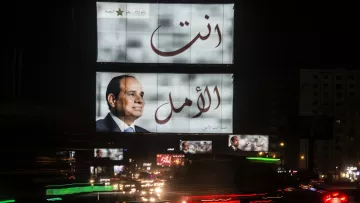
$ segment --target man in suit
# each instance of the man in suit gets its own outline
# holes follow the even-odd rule
[[[239,149],[239,137],[235,135],[236,136],[232,136],[230,139],[230,142],[229,151],[234,152],[238,152],[243,151]]]
[[[190,153],[189,150],[190,149],[189,144],[187,141],[185,141],[181,143],[182,149],[180,152],[182,154],[189,154]]]
[[[102,150],[101,149],[97,149],[96,152],[96,158],[102,158]]]
[[[143,96],[144,98],[144,93],[141,85],[135,77],[128,75],[122,75],[113,78],[109,83],[107,89],[106,94],[106,98],[108,106],[110,111],[105,118],[100,120],[96,121],[96,131],[101,132],[123,132],[130,133],[137,132],[144,133],[149,132],[141,127],[135,125],[135,121],[142,116],[143,111],[145,102]]]

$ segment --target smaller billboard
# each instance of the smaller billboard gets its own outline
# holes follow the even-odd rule
[[[184,141],[180,140],[180,153],[183,154],[196,154],[207,153],[211,153],[212,151],[212,141]]]
[[[172,161],[171,159],[172,165],[173,166],[183,166],[185,161],[185,155],[181,154],[173,154],[172,157]]]
[[[95,148],[94,151],[94,157],[97,158],[109,158],[111,160],[123,160],[123,149],[121,148],[116,149],[102,148]]]
[[[152,163],[143,163],[143,167],[151,167],[152,165]]]
[[[107,170],[107,168],[103,166],[99,166],[93,167],[95,166],[90,166],[90,171],[91,175],[98,175],[105,174]]]
[[[114,165],[114,174],[116,175],[122,173],[124,170],[124,165]]]
[[[228,143],[228,147],[230,151],[236,152],[247,151],[258,151],[267,152],[269,149],[269,136],[267,135],[229,135]]]
[[[158,166],[169,167],[175,165],[184,165],[184,161],[185,155],[181,154],[157,154],[156,161]]]

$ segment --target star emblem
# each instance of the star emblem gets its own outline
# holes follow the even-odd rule
[[[122,16],[122,15],[124,11],[120,10],[122,9],[120,8],[115,12],[117,12],[117,16]]]

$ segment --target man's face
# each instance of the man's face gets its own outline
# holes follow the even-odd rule
[[[185,142],[184,145],[184,149],[182,150],[187,151],[189,150],[189,143]]]
[[[98,157],[102,157],[102,151],[100,150],[98,150],[97,155]]]
[[[238,147],[239,143],[239,138],[237,136],[233,138],[232,144],[234,147]]]
[[[134,78],[129,77],[121,80],[120,85],[121,91],[116,101],[115,105],[116,113],[117,111],[120,115],[120,116],[127,120],[133,121],[142,116],[143,109],[145,103],[143,98],[144,94],[141,84]]]

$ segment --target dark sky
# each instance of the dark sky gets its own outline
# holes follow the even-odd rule
[[[49,121],[58,120],[57,125],[61,128],[65,125],[66,130],[87,131],[93,130],[95,70],[113,70],[117,68],[139,71],[180,72],[186,70],[190,72],[214,72],[226,69],[219,66],[204,66],[192,65],[185,69],[183,65],[164,66],[140,64],[133,65],[123,64],[96,64],[96,13],[95,1],[77,1],[60,1],[43,4],[39,1],[20,1],[14,2],[12,13],[3,24],[8,38],[4,38],[3,55],[1,72],[2,100],[4,104],[0,110],[3,125],[6,116],[14,111],[33,116],[39,113],[44,106],[43,114],[53,116]],[[282,102],[280,113],[287,116],[297,115],[298,73],[299,68],[358,68],[359,42],[357,28],[358,13],[355,6],[341,2],[316,1],[256,0],[236,1],[234,65],[227,67],[226,71],[235,73],[235,103],[234,123],[241,123],[242,129],[234,127],[237,132],[254,131],[267,125],[268,120],[262,116],[273,108],[269,103],[269,97],[275,97]],[[16,59],[22,56],[22,68],[14,68]],[[276,97],[279,87],[283,87],[281,95]]]

